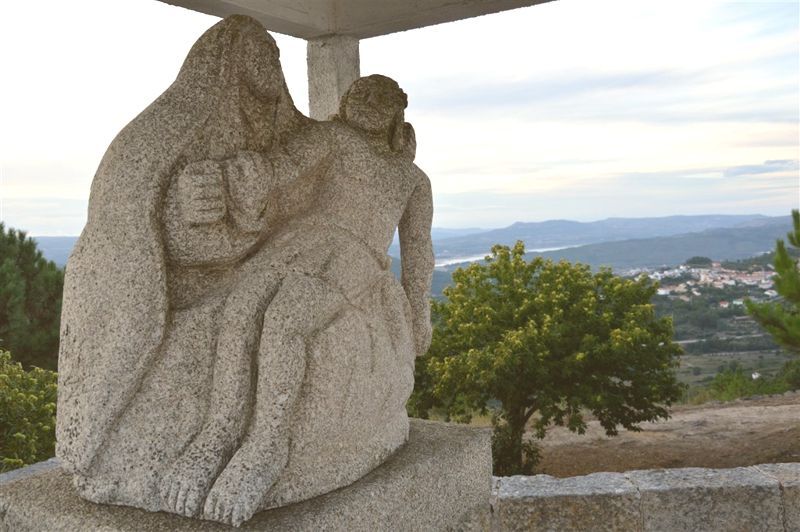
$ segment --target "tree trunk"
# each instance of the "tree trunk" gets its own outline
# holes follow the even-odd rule
[[[500,476],[505,476],[519,474],[528,474],[532,468],[532,464],[525,464],[525,447],[523,443],[526,422],[530,415],[526,416],[523,409],[515,409],[506,413],[505,419],[494,418],[493,452],[494,474]]]

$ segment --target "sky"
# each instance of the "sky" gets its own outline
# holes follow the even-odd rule
[[[573,220],[711,213],[783,215],[800,205],[800,8],[795,1],[726,2],[706,0],[560,0],[537,6],[364,40],[360,43],[362,76],[379,72],[397,80],[410,97],[405,119],[414,124],[418,141],[417,163],[432,180],[436,227],[502,227],[517,221]],[[6,225],[26,230],[33,235],[78,235],[85,221],[89,188],[100,159],[116,133],[170,85],[194,40],[219,19],[151,0],[39,0],[35,2],[0,2],[0,218]],[[286,79],[298,109],[308,112],[304,41],[276,34]]]

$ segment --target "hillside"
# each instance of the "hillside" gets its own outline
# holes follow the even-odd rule
[[[431,295],[434,297],[441,297],[443,289],[451,283],[451,273],[437,269],[434,270],[431,288]],[[400,279],[401,271],[401,263],[399,258],[395,257],[392,257],[391,267],[392,271],[398,279]]]
[[[431,237],[434,243],[441,240],[460,237],[467,235],[473,235],[490,231],[486,229],[471,227],[473,228],[447,228],[431,227]],[[399,240],[397,232],[396,231],[393,240],[388,250],[388,255],[396,257],[400,255]]]
[[[564,220],[553,220],[542,222],[527,223],[519,222],[505,228],[486,231],[476,234],[445,238],[435,238],[434,246],[437,259],[442,260],[454,257],[467,257],[488,253],[494,244],[512,245],[518,240],[524,241],[528,249],[536,249],[575,246],[605,242],[677,235],[702,231],[717,228],[728,228],[744,225],[756,224],[775,219],[757,215],[700,215],[698,216],[676,216],[653,218],[613,218],[592,222],[579,222]]]
[[[790,217],[768,218],[757,224],[749,223],[739,227],[714,229],[671,236],[600,243],[530,255],[539,255],[556,260],[565,260],[585,263],[594,267],[607,266],[619,270],[681,264],[691,256],[705,256],[717,260],[733,260],[746,258],[772,250],[776,239],[784,238],[791,224]]]
[[[487,253],[491,246],[498,243],[511,244],[534,228],[538,231],[553,229],[553,236],[535,236],[533,240],[524,240],[528,248],[553,247],[557,244],[565,245],[569,238],[601,238],[600,229],[608,229],[607,241],[539,253],[529,253],[528,258],[539,255],[556,260],[561,259],[589,264],[594,267],[608,266],[618,270],[681,264],[689,257],[697,255],[707,256],[716,260],[733,260],[747,258],[772,249],[777,238],[784,238],[791,222],[789,217],[739,216],[711,216],[704,216],[639,219],[611,219],[589,223],[562,221],[515,224],[508,228],[455,237],[437,238],[441,235],[451,235],[455,232],[472,230],[433,229],[435,250],[446,254],[454,242],[475,242],[472,250],[479,249],[472,255],[479,256]],[[46,258],[64,266],[77,237],[34,237]],[[680,227],[701,227],[715,224],[733,224],[734,227],[710,229],[664,236],[618,240],[613,239],[624,234],[673,231]],[[434,272],[432,295],[440,296],[444,287],[450,283],[450,271],[467,263],[460,263]],[[394,244],[389,253],[394,256],[392,268],[399,277],[399,251]]]
[[[671,419],[652,423],[641,423],[642,432],[635,432],[621,429],[618,436],[608,437],[597,420],[589,420],[585,435],[577,435],[562,427],[553,428],[541,443],[542,459],[536,472],[561,477],[584,475],[601,471],[624,471],[636,469],[691,467],[726,468],[748,466],[765,463],[800,462],[800,427],[797,422],[800,411],[800,392],[788,392],[782,396],[753,398],[720,404],[711,403],[698,406],[679,406],[671,409]]]

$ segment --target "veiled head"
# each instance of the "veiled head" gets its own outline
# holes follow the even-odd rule
[[[206,130],[205,157],[218,158],[228,157],[238,150],[268,151],[276,141],[297,129],[307,120],[295,107],[285,82],[279,59],[279,50],[274,40],[257,21],[249,17],[236,15],[225,19],[207,31],[192,48],[176,81],[188,84],[186,89],[211,91],[217,95],[215,108],[211,109]]]

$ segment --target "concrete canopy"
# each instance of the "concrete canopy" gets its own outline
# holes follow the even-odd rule
[[[544,3],[553,0],[159,0],[165,3],[220,17],[238,14],[251,16],[263,24],[268,30],[307,40],[308,55],[309,111],[312,118],[324,120],[336,113],[341,96],[360,74],[359,41],[362,39]]]
[[[334,35],[342,35],[362,39],[441,23],[454,21],[547,2],[552,0],[160,0],[166,3],[221,17],[236,14],[248,15],[260,21],[269,30],[308,40]]]

